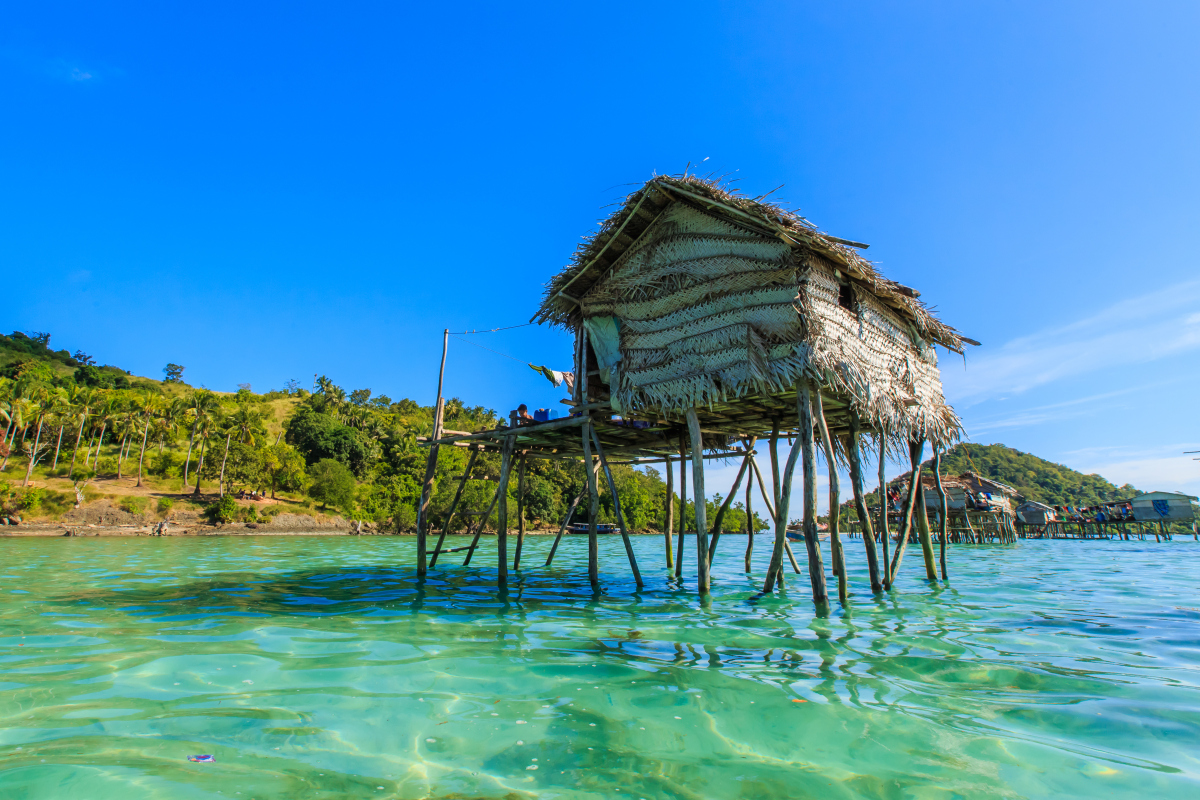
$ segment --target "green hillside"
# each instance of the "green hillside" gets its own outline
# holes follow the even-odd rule
[[[1140,492],[1131,485],[1116,486],[1098,474],[1084,474],[1070,468],[1000,444],[987,445],[960,443],[942,456],[943,474],[959,474],[970,471],[1013,487],[1026,499],[1052,505],[1088,506],[1128,498]],[[932,467],[930,460],[925,467]]]

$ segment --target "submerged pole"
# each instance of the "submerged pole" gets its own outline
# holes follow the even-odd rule
[[[817,387],[813,392],[814,409],[820,432],[828,469],[829,491],[829,522],[832,568],[838,580],[838,591],[839,601],[844,604],[848,598],[848,581],[845,571],[845,563],[839,528],[840,522],[840,494],[839,479],[833,444],[823,410],[821,391]]]
[[[888,522],[888,515],[889,505],[885,475],[886,457],[886,431],[881,427],[879,431],[879,449],[878,472],[880,503],[880,512],[879,535],[882,545],[882,561],[883,573],[882,577],[883,587],[890,590],[892,581],[892,573],[889,558],[889,550],[890,532]]]
[[[697,565],[698,591],[701,595],[710,593],[710,583],[708,547],[708,536],[706,528],[706,495],[704,481],[703,441],[697,414],[694,408],[688,408],[687,419],[691,442],[693,465],[693,490],[695,512],[697,543]]]
[[[913,520],[914,509],[920,486],[921,455],[923,450],[923,440],[919,443],[910,441],[910,457],[912,465],[910,480],[909,494],[903,512],[900,526],[899,539],[890,569],[891,578],[893,582],[896,576],[908,543]]]
[[[508,505],[507,490],[512,469],[513,453],[516,441],[515,435],[510,435],[505,438],[502,451],[501,464],[501,472],[499,480],[498,493],[497,557],[498,583],[502,586],[506,584],[508,571],[507,554]]]
[[[417,514],[417,572],[420,577],[427,573],[427,546],[428,512],[437,464],[438,452],[438,441],[441,437],[442,425],[444,376],[448,347],[449,329],[444,329],[442,358],[440,364],[437,394],[435,405],[432,438]]]
[[[751,480],[747,480],[746,484],[745,507],[746,520],[747,542],[744,559],[744,572],[748,574],[751,570],[751,562],[753,553],[755,532],[754,516],[752,508],[752,499],[753,485]]]
[[[666,457],[665,463],[666,498],[665,503],[664,531],[666,566],[669,572],[674,567],[673,539],[675,503],[674,498],[674,474],[670,457]]]
[[[520,457],[518,475],[517,507],[518,523],[518,533],[516,549],[514,556],[513,570],[519,569],[525,535],[524,499],[527,458],[523,451]]]
[[[850,475],[856,511],[860,519],[867,560],[869,576],[872,592],[880,592],[883,587],[880,579],[877,549],[869,511],[866,504],[860,446],[861,440],[861,422],[856,410],[850,409],[850,436],[847,451],[850,464]]]
[[[940,502],[940,570],[942,580],[947,580],[946,551],[947,540],[949,532],[948,519],[949,510],[947,494],[944,488],[940,474],[941,458],[941,449],[935,446],[933,467],[936,487]]]
[[[798,402],[799,434],[795,443],[802,449],[804,486],[803,503],[803,525],[808,558],[808,566],[814,602],[819,605],[828,602],[826,582],[819,544],[817,526],[816,448],[813,433],[813,409],[811,384],[806,380],[801,382]]]
[[[687,494],[686,467],[687,463],[685,437],[681,432],[679,442],[680,466],[680,494],[679,525],[675,565],[675,578],[682,578],[683,557],[686,526],[686,504]]]
[[[619,495],[600,440],[593,424],[589,423],[586,427],[590,428],[593,441],[596,447],[598,461],[603,470],[613,501],[614,513],[617,519],[629,563],[638,589],[643,588],[643,583],[620,505]]]

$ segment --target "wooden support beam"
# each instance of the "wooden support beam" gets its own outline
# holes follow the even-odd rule
[[[417,512],[417,576],[424,576],[427,572],[427,536],[429,523],[428,516],[437,465],[439,448],[434,443],[429,452]],[[439,396],[435,409],[433,431],[436,439],[439,435],[444,404]],[[444,373],[445,349],[444,345],[442,369]],[[440,396],[441,377],[439,378],[439,394]]]
[[[751,502],[753,489],[752,481],[747,480],[745,494],[746,527],[747,539],[747,544],[744,559],[744,572],[748,574],[751,570],[751,562],[753,553],[755,532],[754,516]],[[750,456],[752,467],[753,470],[753,456]]]
[[[675,501],[674,496],[674,472],[672,466],[671,458],[668,456],[665,460],[665,471],[666,493],[665,506],[664,529],[666,566],[669,572],[674,567],[673,538]]]
[[[714,519],[712,539],[708,549],[710,570],[715,551],[721,536],[724,518],[733,499],[736,495],[746,472],[753,457],[753,439],[747,447],[748,452],[744,459],[730,491],[725,498]]]
[[[585,489],[576,496],[570,505],[557,534],[551,548],[544,566],[549,567],[554,557],[559,544],[565,531],[576,508],[587,493],[585,484]]]
[[[699,594],[704,595],[710,593],[710,581],[708,547],[708,536],[706,528],[706,496],[704,480],[703,445],[699,421],[695,409],[688,409],[687,414],[693,459],[693,468],[694,502],[697,538],[697,573]]]
[[[823,563],[819,545],[817,521],[816,450],[813,432],[813,405],[812,396],[815,390],[811,383],[805,380],[800,383],[798,410],[800,429],[793,451],[798,446],[802,451],[804,485],[803,504],[804,513],[803,520],[805,541],[808,557],[808,567],[814,603],[822,605],[828,602],[828,597]]]
[[[829,487],[829,522],[832,568],[838,580],[838,595],[840,603],[845,604],[848,598],[848,581],[845,571],[845,563],[840,536],[840,486],[835,454],[825,415],[821,392],[815,388],[812,393],[814,410],[820,433],[827,463]]]
[[[687,463],[685,437],[681,432],[679,439],[680,473],[680,500],[679,525],[676,554],[675,573],[676,578],[682,578],[683,557],[686,526],[687,485],[686,476]]]
[[[883,588],[880,576],[876,544],[869,510],[866,503],[861,454],[861,423],[856,411],[852,411],[850,433],[848,440],[847,452],[850,464],[850,475],[856,511],[859,518],[866,552],[869,576],[872,592],[880,592]]]
[[[449,532],[455,512],[463,494],[470,474],[479,455],[479,450],[473,450],[469,458],[468,463],[461,478],[459,486],[449,508],[446,520],[429,563],[430,568],[435,567],[438,556],[442,551],[444,541]]]
[[[511,436],[505,441],[505,445],[501,459],[501,472],[498,487],[499,504],[498,509],[497,544],[497,579],[500,586],[504,586],[507,581],[508,566],[507,555],[508,509],[508,485],[512,470],[516,436]]]
[[[610,469],[605,458],[604,451],[599,439],[596,435],[594,427],[588,426],[592,433],[593,440],[596,445],[599,463],[603,471],[612,496],[614,510],[633,575],[638,589],[642,589],[644,586],[622,512],[620,504],[618,491]]]
[[[942,581],[947,580],[946,551],[947,540],[949,532],[948,525],[948,497],[943,485],[940,473],[941,457],[940,447],[935,446],[933,467],[936,487],[940,502],[939,515],[940,541],[940,570]]]
[[[491,500],[485,511],[481,512],[480,519],[475,527],[473,538],[471,543],[468,548],[468,552],[463,564],[464,567],[469,566],[487,520],[499,499],[501,490],[501,484],[497,483],[497,491],[494,492]]]
[[[885,475],[886,457],[886,432],[881,429],[878,434],[879,442],[878,472],[880,503],[879,537],[882,544],[882,560],[883,572],[882,579],[884,588],[890,590],[892,583],[892,573],[889,558],[889,550],[890,532],[888,524],[888,501]]]
[[[908,497],[905,504],[900,526],[898,542],[890,569],[890,573],[893,583],[903,558],[910,537],[916,501],[919,493],[920,483],[921,461],[920,456],[923,450],[923,442],[919,444],[915,442],[910,442],[910,460],[912,464],[910,475],[910,484]]]
[[[513,570],[519,569],[526,529],[524,510],[526,467],[526,455],[522,453],[520,457],[518,476],[517,508],[518,520],[518,536],[516,550],[514,555]]]

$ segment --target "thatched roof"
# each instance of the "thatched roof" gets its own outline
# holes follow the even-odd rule
[[[961,353],[965,344],[977,344],[935,317],[919,299],[919,292],[882,276],[875,267],[856,251],[863,245],[819,232],[811,222],[781,206],[746,197],[712,182],[690,174],[680,177],[657,176],[628,196],[621,208],[602,223],[600,231],[579,245],[569,265],[548,283],[544,301],[532,320],[573,327],[580,320],[579,299],[604,276],[620,257],[673,201],[682,201],[721,215],[743,226],[828,259],[856,283],[911,322],[922,338]]]

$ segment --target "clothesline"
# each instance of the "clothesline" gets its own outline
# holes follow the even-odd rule
[[[480,348],[502,356],[518,362],[519,363],[526,364],[530,363],[518,358],[471,341],[466,339],[463,339],[456,335],[451,334],[451,337],[457,340]],[[521,326],[513,326],[517,328]]]
[[[531,322],[518,325],[488,329],[475,329],[467,331],[457,332],[451,332],[451,334],[465,335],[495,332],[514,329],[529,326],[535,324],[532,322]]]

